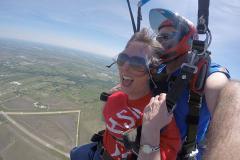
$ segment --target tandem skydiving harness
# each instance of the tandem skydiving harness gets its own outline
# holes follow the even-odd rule
[[[100,132],[94,134],[91,139],[92,142],[97,143],[96,145],[91,148],[93,152],[96,152],[98,149],[100,152],[101,156],[103,160],[113,160],[113,159],[104,148],[103,145],[103,137],[105,130],[103,130],[99,131]]]
[[[199,115],[201,107],[205,82],[209,64],[211,60],[210,57],[210,52],[207,50],[211,42],[211,33],[208,27],[209,5],[209,0],[198,0],[198,19],[197,30],[199,35],[205,35],[205,40],[193,40],[191,54],[190,52],[190,57],[186,63],[183,63],[180,69],[180,73],[173,82],[171,87],[168,91],[166,99],[167,108],[169,113],[173,113],[177,103],[181,96],[185,88],[189,87],[189,102],[188,100],[189,108],[189,112],[187,116],[186,121],[188,127],[186,136],[181,150],[178,156],[177,160],[195,160],[198,152],[197,141],[197,133],[199,121]],[[141,128],[139,128],[133,132],[137,138],[133,139],[129,138],[129,135],[127,134],[123,136],[124,142],[125,147],[130,150],[134,149],[137,154],[140,144]],[[141,6],[142,6],[140,2],[145,3],[150,0],[140,1],[138,7],[138,23],[136,28],[130,5],[129,0],[127,0],[128,5],[133,27],[134,33],[140,30],[141,10]],[[103,92],[100,97],[100,100],[107,101],[109,94]]]
[[[140,127],[130,130],[123,134],[123,135],[122,139],[116,138],[116,137],[112,135],[112,138],[121,143],[125,146],[126,150],[133,152],[134,154],[131,155],[131,160],[137,160],[137,156],[139,151],[140,146],[141,130],[141,125]],[[103,137],[105,130],[102,130],[92,136],[91,141],[95,143],[97,143],[97,145],[96,145],[92,148],[91,149],[95,152],[96,150],[100,150],[100,153],[103,159],[104,160],[113,160],[113,159],[105,149],[104,150],[103,143]],[[123,160],[127,159],[126,157],[125,159],[121,159]]]
[[[199,120],[199,115],[201,107],[204,87],[207,73],[210,62],[210,52],[207,50],[211,42],[211,35],[210,31],[208,27],[208,18],[209,0],[198,0],[199,9],[198,12],[198,24],[197,26],[198,34],[205,34],[206,38],[205,40],[193,40],[192,48],[191,57],[188,63],[184,63],[181,67],[180,74],[175,81],[173,85],[167,94],[166,101],[167,107],[169,112],[172,113],[174,110],[179,99],[180,99],[184,89],[189,85],[190,90],[189,95],[189,102],[188,100],[189,108],[189,112],[187,116],[186,121],[188,127],[186,136],[182,146],[182,148],[178,156],[178,160],[195,160],[198,152],[197,135]]]

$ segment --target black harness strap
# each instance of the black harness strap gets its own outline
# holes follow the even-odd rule
[[[186,122],[188,125],[187,133],[186,138],[183,144],[182,149],[178,156],[178,160],[195,160],[198,152],[197,147],[197,135],[199,120],[199,115],[201,107],[203,94],[204,84],[206,77],[206,71],[208,67],[208,64],[206,69],[202,71],[205,75],[197,77],[202,82],[199,88],[201,92],[196,92],[191,88],[190,87],[189,102],[189,111],[188,115],[186,119]],[[210,35],[210,40],[211,38],[211,34],[208,28],[209,5],[209,0],[198,0],[198,24],[197,26],[198,34],[203,34]],[[204,53],[205,58],[210,64],[210,61],[209,52],[207,52],[207,48],[210,44],[206,45],[207,41],[194,40],[193,43],[193,50],[197,51],[196,53],[200,55]]]
[[[197,139],[197,135],[199,119],[199,115],[201,107],[202,101],[202,94],[201,94],[194,92],[191,89],[189,97],[189,111],[188,115],[186,119],[186,123],[188,124],[188,128],[186,138],[183,144],[182,149],[178,156],[178,159],[181,160],[195,160],[196,158],[197,152],[198,154],[196,139]]]
[[[209,6],[210,0],[198,0],[198,22],[197,29],[199,34],[205,34],[207,30],[208,26],[209,9]]]
[[[196,136],[197,132],[198,125],[199,119],[199,115],[202,102],[202,95],[194,92],[192,91],[190,91],[189,106],[189,112],[188,116],[186,120],[189,125],[190,126],[188,127],[192,129],[189,129],[188,128],[187,137],[186,141],[192,142],[190,141],[195,141]]]
[[[199,117],[199,114],[202,102],[202,94],[195,92],[190,88],[188,105],[189,103],[189,110],[188,115],[186,119],[186,124],[187,122],[188,128],[186,138],[183,144],[181,151],[178,156],[178,160],[190,160],[194,159],[196,155],[194,154],[197,148],[196,138],[197,134]],[[173,83],[172,87],[170,89],[167,94],[166,101],[167,106],[169,113],[172,113],[174,110],[178,101],[179,101],[185,88],[189,85],[195,72],[195,67],[190,65],[182,65],[180,73],[176,79]],[[200,78],[204,78],[205,80],[205,77],[198,77]]]
[[[107,102],[108,98],[110,95],[109,93],[103,92],[100,94],[100,100],[104,102]]]
[[[122,139],[120,139],[112,135],[111,135],[113,139],[117,141],[126,147],[126,149],[133,152],[135,154],[132,154],[131,159],[133,160],[137,160],[137,156],[139,151],[140,146],[141,130],[141,126],[135,128],[124,134]],[[105,131],[106,130],[102,130],[97,133],[94,134],[91,139],[92,142],[96,142],[98,144],[92,148],[90,148],[94,151],[99,150],[97,149],[101,150],[101,153],[103,160],[113,160],[113,159],[109,153],[104,149],[103,144],[103,135]],[[124,160],[128,158],[123,158],[120,160]]]
[[[178,101],[181,97],[182,93],[184,89],[185,88],[186,88],[190,81],[192,77],[195,70],[195,68],[194,67],[186,66],[186,65],[181,68],[180,74],[174,82],[167,94],[166,99],[166,103],[169,114],[170,112],[171,114],[174,110]]]
[[[133,152],[134,154],[132,159],[134,160],[137,159],[137,154],[138,156],[140,146],[141,132],[142,126],[138,126],[140,127],[135,128],[124,134],[123,135],[123,143],[127,150],[129,150]]]
[[[91,149],[95,152],[97,150],[101,150],[100,153],[103,160],[114,160],[104,148],[103,145],[103,135],[105,131],[106,130],[103,130],[99,131],[100,132],[94,134],[91,138],[92,143],[93,142],[95,142],[98,144],[92,148]]]

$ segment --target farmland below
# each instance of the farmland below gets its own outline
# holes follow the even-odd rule
[[[66,153],[77,144],[83,144],[88,142],[92,134],[102,128],[103,124],[101,114],[103,102],[99,100],[100,93],[109,89],[113,86],[118,83],[116,67],[109,69],[105,67],[113,61],[109,58],[76,50],[23,41],[6,39],[0,39],[0,111],[3,111],[0,115],[0,159],[9,160],[17,159],[19,160],[32,159],[36,160],[55,159],[63,159],[67,158],[55,151],[59,150]],[[60,114],[58,111],[67,111]],[[77,111],[75,112],[67,112],[69,111]],[[47,112],[52,114],[45,114]]]

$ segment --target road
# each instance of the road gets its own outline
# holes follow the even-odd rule
[[[78,144],[79,130],[80,114],[80,110],[71,110],[67,111],[63,111],[45,112],[6,112],[0,111],[0,114],[7,120],[12,124],[18,129],[40,144],[68,158],[70,158],[68,153],[66,153],[62,151],[50,144],[44,140],[33,134],[26,129],[9,116],[10,115],[44,115],[59,114],[76,113],[78,113],[77,127],[76,142],[76,147]]]

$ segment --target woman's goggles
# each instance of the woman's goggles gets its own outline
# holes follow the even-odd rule
[[[146,59],[142,57],[137,56],[133,56],[131,57],[124,53],[120,53],[117,58],[116,64],[117,63],[119,67],[122,67],[127,61],[129,64],[130,69],[136,72],[142,73],[146,73],[148,72],[148,68]]]

